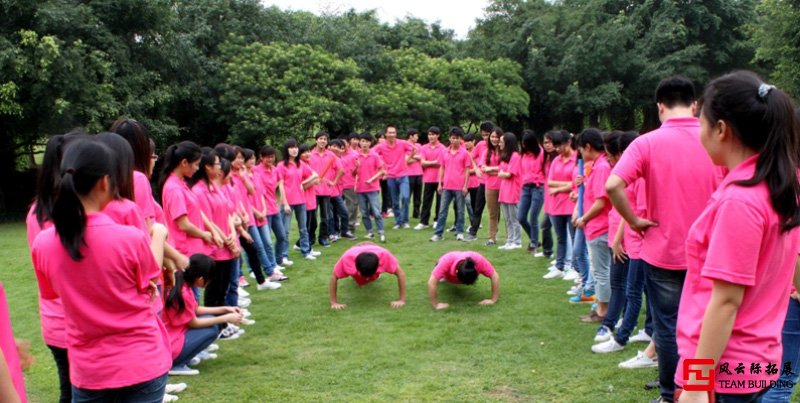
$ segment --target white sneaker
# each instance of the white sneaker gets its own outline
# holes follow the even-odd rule
[[[173,367],[173,368],[169,370],[168,374],[172,376],[188,376],[197,375],[199,374],[199,370],[190,368],[185,365],[181,367]]]
[[[583,289],[580,284],[576,284],[565,293],[568,295],[569,295],[573,296],[581,294]]]
[[[545,279],[547,279],[560,278],[564,276],[564,272],[556,269],[557,270],[550,271],[542,277]]]
[[[430,227],[429,225],[426,225],[419,223],[412,229],[417,230],[421,230],[426,229]]]
[[[509,250],[520,249],[522,248],[522,245],[520,244],[511,244],[505,249]]]
[[[536,252],[534,255],[534,257],[544,257],[545,255],[541,252]],[[550,263],[553,264],[555,263]]]
[[[310,253],[304,256],[304,258],[308,260],[316,260],[316,257],[312,254]]]
[[[574,281],[575,279],[580,277],[580,274],[575,270],[571,268],[566,270],[564,276],[563,275],[563,280],[568,281]]]
[[[200,352],[197,356],[202,361],[214,359],[218,359],[218,355],[215,353],[211,353],[205,350]]]
[[[456,240],[459,241],[465,241],[464,235],[460,233],[456,235]]]
[[[547,268],[548,271],[553,271],[558,270],[557,267],[558,266],[552,265]]]
[[[595,343],[596,342],[605,342],[612,339],[613,337],[613,332],[606,326],[604,325],[597,329],[596,335],[594,338]]]
[[[641,342],[644,343],[650,343],[651,339],[651,337],[644,331],[646,330],[639,330],[637,334],[629,338],[629,343]]]
[[[436,242],[444,240],[443,239],[443,237],[439,235],[435,235],[430,238],[431,243],[432,242]]]
[[[251,312],[247,309],[241,309],[244,318],[249,318],[251,316]]]
[[[218,338],[218,340],[234,340],[239,338],[240,336],[238,332],[238,329],[232,327],[232,325],[228,325],[220,334]]]
[[[374,239],[374,234],[371,232],[367,233],[364,237],[366,239]]]
[[[288,258],[284,258],[282,262],[282,266],[286,267],[291,266],[293,265],[293,261],[289,260]]]
[[[299,246],[295,244],[294,246],[293,244],[293,250],[301,250],[300,246]]]
[[[162,402],[175,402],[179,400],[179,397],[177,396],[165,393],[163,397]]]
[[[619,364],[619,368],[628,369],[653,368],[658,366],[657,356],[652,359],[646,356],[642,350],[638,351],[636,356]]]
[[[263,283],[257,285],[257,290],[261,291],[264,290],[275,290],[281,288],[281,284],[273,282],[267,280]]]
[[[395,230],[402,228],[401,227],[400,225],[399,225],[395,225],[391,228]]]
[[[553,259],[550,263],[550,265],[555,265],[557,263],[556,259]],[[543,257],[543,254],[542,255]]]
[[[244,318],[243,317],[240,323],[243,325],[252,325],[256,323],[256,321],[252,319]]]
[[[505,244],[497,247],[498,250],[506,250],[510,249],[511,244]]]
[[[254,279],[256,278],[255,274],[252,272],[251,272],[249,276]]]
[[[246,297],[250,296],[249,292],[248,292],[244,289],[240,287],[238,290],[238,295],[241,297]]]
[[[603,354],[604,353],[609,353],[623,350],[625,346],[619,345],[613,337],[607,341],[596,344],[591,347],[591,350],[595,353]]]
[[[318,251],[312,250],[311,250],[310,254],[315,257],[321,256],[322,253]]]
[[[282,272],[287,268],[280,265],[276,265],[273,270],[276,270]]]
[[[212,352],[219,350],[219,345],[212,343],[203,351]]]
[[[171,394],[175,394],[180,393],[185,390],[186,390],[187,386],[187,384],[183,383],[179,383],[175,384],[167,384],[165,389],[165,393]]]
[[[409,224],[408,223],[404,223],[406,224],[403,224],[402,228],[404,229],[408,229],[411,228]]]
[[[382,234],[379,234],[379,241],[382,243],[386,243],[386,238],[384,233],[380,233]]]

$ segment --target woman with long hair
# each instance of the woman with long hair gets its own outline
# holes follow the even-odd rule
[[[489,213],[489,238],[485,245],[488,246],[495,245],[500,215],[500,207],[498,202],[501,180],[498,176],[500,160],[500,152],[499,147],[500,139],[504,133],[499,127],[494,127],[486,141],[486,150],[482,159],[484,163],[482,169],[485,175],[485,198]]]

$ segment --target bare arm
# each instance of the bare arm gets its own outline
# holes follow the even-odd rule
[[[329,301],[332,309],[337,310],[341,310],[346,308],[345,304],[338,304],[337,292],[338,278],[333,273],[330,278],[329,287]]]
[[[205,318],[195,317],[188,323],[188,327],[193,328],[204,328],[219,324],[226,323],[232,323],[236,324],[240,323],[243,317],[241,313],[229,313],[222,315],[211,318]]]
[[[393,308],[399,308],[405,305],[406,299],[406,276],[403,270],[398,267],[395,274],[398,280],[399,296],[398,300],[391,302],[390,306]]]
[[[437,297],[437,290],[439,281],[432,274],[428,281],[428,292],[431,303],[434,308],[438,310],[441,309],[446,309],[449,305],[445,303],[439,303]]]
[[[490,278],[491,282],[491,290],[492,294],[490,299],[483,300],[478,304],[483,305],[491,305],[495,304],[498,300],[499,296],[499,292],[500,280],[499,273],[495,272]]]
[[[625,193],[626,184],[622,178],[617,175],[612,173],[606,183],[606,191],[613,206],[619,213],[632,229],[642,235],[647,228],[658,225],[657,223],[638,217],[635,213]]]
[[[166,238],[168,234],[167,229],[162,225],[157,223],[152,226],[151,231],[151,238],[150,247],[156,261],[158,267],[162,267],[164,263]]]
[[[188,235],[195,238],[201,238],[204,242],[211,243],[213,242],[212,233],[207,231],[203,231],[197,227],[189,221],[188,216],[184,215],[177,219],[177,224],[179,229],[184,232]]]
[[[17,403],[21,401],[13,383],[6,359],[1,349],[0,351],[0,401],[12,403]]]

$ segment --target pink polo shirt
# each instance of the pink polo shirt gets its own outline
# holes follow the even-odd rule
[[[149,231],[144,218],[138,205],[129,199],[115,199],[108,203],[102,211],[115,222],[122,225],[126,225],[134,227],[140,230],[149,237]]]
[[[706,206],[708,199],[722,179],[723,170],[713,165],[699,139],[700,122],[695,118],[668,119],[660,128],[637,138],[626,150],[612,172],[628,184],[639,178],[645,178],[647,201],[647,219],[659,223],[656,227],[648,228],[644,235],[641,258],[650,264],[665,269],[686,270],[684,244],[689,228]]]
[[[277,181],[278,183],[276,172],[274,167],[270,167],[270,169],[265,168],[262,163],[253,168],[255,176],[255,181],[260,183],[262,189],[266,199],[267,209],[267,215],[269,216],[274,215],[279,213],[278,203],[276,197]]]
[[[335,163],[337,158],[333,152],[327,149],[320,153],[316,147],[311,151],[308,165],[324,180],[315,186],[314,185],[315,194],[321,196],[332,196],[332,190],[325,180],[333,180],[336,175],[336,167]]]
[[[27,398],[24,383],[24,378],[22,372],[17,348],[12,329],[7,301],[4,289],[2,282],[0,282],[0,350],[2,351],[7,369],[17,394],[22,403],[27,403]]]
[[[41,297],[41,292],[38,297],[42,335],[44,342],[48,345],[66,349],[66,326],[64,318],[64,309],[60,298],[50,299],[45,299]],[[43,228],[40,227],[33,210],[35,203],[31,207],[26,218],[27,234],[28,246],[31,251],[35,239],[42,230],[53,227],[52,221],[46,221]]]
[[[423,167],[423,183],[438,183],[439,162],[441,153],[447,149],[442,144],[437,142],[435,147],[430,144],[426,144],[420,147],[420,153],[423,160],[430,161],[437,161],[437,165],[427,166],[429,167]]]
[[[539,146],[540,151],[538,156],[534,156],[530,153],[522,154],[520,163],[521,167],[521,181],[522,185],[531,184],[543,185],[546,181],[545,174],[543,168],[543,158],[545,154],[544,150]]]
[[[551,195],[549,191],[549,185],[546,185],[544,190],[544,212],[552,216],[557,215],[571,215],[575,208],[575,203],[569,199],[569,192],[562,192]],[[564,159],[559,155],[554,158],[548,171],[548,180],[564,182],[573,182],[573,177],[577,161],[577,153],[573,152],[568,158]]]
[[[243,208],[248,218],[248,226],[252,226],[257,225],[253,211],[253,207],[249,192],[243,178],[233,173],[230,178],[230,183],[233,187],[235,194],[236,202],[236,206],[241,209]]]
[[[625,191],[629,201],[637,216],[643,217],[647,215],[646,208],[647,201],[644,180],[640,178],[626,187]],[[623,235],[623,243],[626,251],[630,259],[640,259],[643,240],[639,234],[631,229],[629,225],[626,223]]]
[[[468,153],[464,149],[460,148],[454,152],[449,148],[443,151],[440,155],[440,164],[443,169],[443,174],[442,185],[444,190],[451,190],[462,191],[465,185],[466,171],[471,168],[471,161]]]
[[[683,384],[682,360],[695,357],[706,308],[711,298],[713,281],[718,280],[745,287],[744,296],[738,309],[729,341],[718,363],[728,363],[732,375],[716,371],[716,391],[722,393],[753,393],[763,388],[747,386],[750,380],[769,381],[778,379],[779,373],[768,375],[765,370],[767,363],[776,364],[779,372],[782,368],[781,332],[787,309],[787,301],[800,245],[800,231],[796,228],[783,234],[780,230],[781,219],[772,208],[768,189],[764,181],[752,187],[739,186],[731,182],[751,178],[755,171],[757,156],[753,156],[740,164],[730,172],[711,197],[707,205],[689,230],[685,248],[687,271],[679,308],[676,337],[681,360],[675,378],[676,384]],[[744,388],[721,388],[719,381],[745,381]],[[759,363],[763,366],[760,374],[750,374],[749,367],[751,363]],[[740,361],[749,369],[743,374],[738,374],[733,370]]]
[[[276,168],[276,173],[279,181],[283,181],[285,195],[287,202],[290,206],[305,204],[305,198],[303,189],[301,184],[304,176],[307,177],[311,174],[311,168],[306,164],[299,166],[295,163],[291,163],[287,164],[281,161]]]
[[[500,171],[512,174],[511,178],[501,178],[498,202],[502,203],[511,204],[518,204],[521,196],[521,175],[520,171],[521,167],[521,159],[518,152],[513,152],[509,162],[500,161]]]
[[[332,182],[336,177],[339,171],[345,171],[341,160],[339,157],[335,157],[334,163],[332,168],[333,174],[329,174],[329,178]],[[337,197],[342,195],[343,189],[340,182],[344,179],[344,173],[335,186],[329,186],[330,192],[330,197]]]
[[[446,253],[440,257],[431,275],[438,280],[444,279],[450,283],[461,284],[457,277],[457,265],[468,258],[472,258],[475,262],[475,267],[478,273],[487,277],[493,277],[496,271],[490,262],[484,257],[477,252],[467,251],[455,251]]]
[[[169,233],[168,242],[179,251],[188,256],[197,253],[207,253],[206,246],[201,238],[190,237],[178,227],[177,220],[185,215],[193,225],[202,230],[205,228],[201,216],[200,209],[196,208],[197,202],[195,194],[191,191],[185,181],[173,174],[170,174],[163,187],[162,195],[164,216],[167,223],[168,235]]]
[[[316,195],[317,197],[317,186],[313,186],[304,190],[304,198],[307,211],[316,210],[317,206]],[[303,171],[303,175],[301,179],[301,182],[305,180],[312,175],[311,169]],[[300,162],[304,167],[308,167],[310,165],[304,162]]]
[[[485,189],[490,190],[500,190],[501,180],[496,174],[484,174],[485,182]],[[481,156],[480,158],[482,166],[495,167],[499,167],[500,163],[499,153],[493,152],[487,165],[486,160],[486,155],[489,151],[488,147]]]
[[[421,164],[421,160],[417,160],[412,162],[407,165],[407,172],[409,176],[419,176],[423,175],[423,169]],[[413,145],[417,157],[421,157],[421,145],[418,143],[408,143]],[[409,153],[405,156],[409,157],[412,153]]]
[[[359,154],[358,159],[357,179],[356,188],[356,193],[364,193],[378,191],[380,190],[380,178],[375,179],[372,183],[367,183],[367,180],[370,179],[382,169],[384,165],[383,160],[377,154],[370,150],[367,155]]]
[[[71,384],[80,388],[96,390],[124,387],[151,380],[167,373],[172,363],[167,333],[152,304],[160,304],[158,297],[151,304],[149,282],[160,278],[161,272],[151,252],[147,236],[137,229],[115,223],[103,213],[88,213],[81,261],[73,261],[61,243],[54,228],[43,230],[33,243],[32,256],[42,298],[51,299],[61,297],[65,311]]]
[[[584,214],[588,211],[597,200],[605,199],[605,206],[599,214],[586,223],[584,230],[586,239],[590,241],[609,232],[608,214],[612,206],[605,190],[605,184],[611,172],[611,168],[605,155],[600,155],[593,163],[588,175],[584,178]]]
[[[254,188],[254,194],[248,194],[248,199],[253,210],[256,210],[260,212],[266,212],[265,206],[266,208],[264,197],[263,197],[265,192],[263,187],[260,181],[256,179],[255,174],[247,174],[249,180]],[[255,225],[259,227],[265,225],[267,222],[265,218],[261,219],[255,218],[255,213],[253,216],[255,220]]]
[[[479,187],[482,182],[482,178],[483,174],[481,172],[481,178],[478,177],[474,171],[469,174],[468,187],[469,189],[473,189]],[[471,170],[476,169],[480,169],[476,161],[473,156],[474,149],[473,147],[473,151],[467,151],[467,152],[471,159],[469,169]]]
[[[344,253],[334,266],[333,274],[338,279],[342,279],[348,277],[352,277],[357,284],[361,286],[377,279],[383,273],[395,274],[399,265],[397,259],[387,250],[376,245],[367,244],[352,247],[346,251]],[[355,262],[358,255],[365,252],[371,252],[377,255],[379,259],[378,268],[375,274],[370,277],[365,277],[360,274],[356,268]]]
[[[133,172],[134,186],[134,201],[139,207],[141,212],[145,219],[149,219],[153,220],[155,217],[155,208],[153,205],[154,201],[152,193],[152,188],[148,177],[142,172],[134,170]]]
[[[190,285],[186,284],[181,288],[181,297],[186,308],[180,312],[174,307],[166,307],[162,312],[162,319],[167,332],[168,333],[172,360],[175,360],[180,354],[185,342],[185,334],[189,329],[188,325],[196,316],[196,312],[198,305]]]
[[[193,193],[197,196],[198,206],[203,212],[215,225],[221,229],[224,235],[229,235],[230,229],[230,225],[229,220],[231,211],[228,199],[223,193],[212,184],[207,184],[201,180],[195,184],[192,188]],[[233,253],[224,245],[220,248],[213,244],[209,249],[208,255],[213,259],[219,261],[229,260],[235,257]]]
[[[342,190],[355,190],[356,180],[355,174],[356,172],[356,161],[358,158],[359,153],[349,149],[342,155],[341,162],[344,173],[339,182]]]
[[[407,169],[406,156],[414,150],[414,147],[408,141],[397,139],[394,146],[390,146],[388,141],[378,145],[372,149],[385,161],[387,173],[387,178],[393,179],[408,175]]]

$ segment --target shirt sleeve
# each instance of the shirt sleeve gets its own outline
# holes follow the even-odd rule
[[[594,201],[602,199],[609,199],[605,190],[605,185],[607,180],[610,175],[610,168],[606,166],[602,166],[600,167],[594,167],[596,168],[592,174],[594,177],[591,184],[592,186],[592,197]]]
[[[134,239],[134,251],[136,255],[133,259],[135,278],[139,290],[143,292],[148,289],[150,280],[156,279],[160,278],[161,272],[151,250],[146,236],[142,234]]]
[[[395,256],[388,251],[380,251],[379,266],[379,271],[392,274],[396,273],[399,263]]]
[[[476,270],[481,274],[487,277],[492,277],[496,271],[491,263],[483,256],[477,253],[475,253],[470,256],[476,263]]]
[[[728,200],[721,203],[714,218],[709,237],[709,243],[705,261],[701,273],[702,277],[721,280],[745,286],[753,286],[755,282],[755,275],[757,266],[758,256],[764,232],[763,224],[766,220],[752,205],[736,200]]]
[[[641,136],[632,142],[622,155],[611,173],[620,177],[626,184],[630,184],[637,179],[643,177],[644,173],[649,157],[646,136]]]
[[[169,212],[169,216],[165,218],[170,221],[175,221],[179,218],[187,214],[188,212],[184,195],[180,190],[168,189],[170,190],[164,192],[163,196],[164,202],[164,210]]]
[[[152,189],[148,180],[143,176],[134,175],[134,200],[141,210],[144,217],[152,219],[155,218],[155,208],[153,205]]]
[[[333,270],[333,274],[337,279],[341,279],[345,278],[349,276],[346,270],[346,266],[348,263],[349,256],[346,254],[340,258],[335,265]]]
[[[450,260],[443,257],[439,259],[431,274],[435,279],[440,280],[445,277],[445,274],[447,271]]]
[[[32,250],[32,255],[34,267],[41,298],[49,300],[60,298],[53,288],[49,280],[49,276],[44,271],[44,262],[42,257],[42,253],[46,253],[46,251],[42,251],[40,245],[39,247],[35,241]]]

